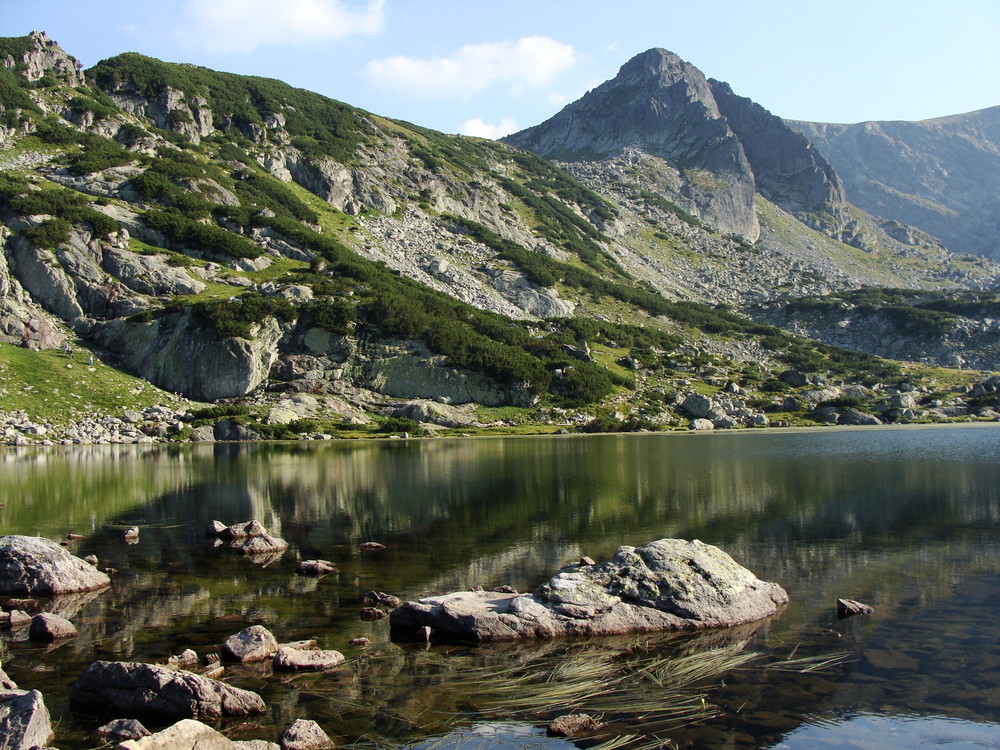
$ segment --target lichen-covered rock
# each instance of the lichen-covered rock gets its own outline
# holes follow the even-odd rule
[[[598,566],[569,566],[537,589],[531,596],[480,591],[460,592],[403,604],[390,614],[392,637],[403,640],[425,637],[423,628],[430,628],[432,637],[440,639],[455,638],[478,641],[495,641],[575,635],[596,635],[726,627],[759,620],[775,614],[788,599],[786,592],[777,584],[762,581],[718,548],[696,540],[662,539],[637,548],[621,546],[611,560]]]
[[[261,625],[253,625],[226,639],[223,643],[221,649],[223,659],[230,661],[243,662],[261,661],[272,657],[279,650],[279,645],[273,634]]]
[[[63,594],[98,589],[110,585],[110,578],[83,560],[69,553],[58,544],[44,538],[14,535],[0,536],[0,593],[15,594]]]
[[[187,672],[176,671],[166,667],[141,663],[97,661],[87,667],[71,687],[70,702],[74,710],[92,714],[156,721],[165,721],[182,718],[214,718],[245,715],[263,712],[266,707],[259,694]]]
[[[2,690],[0,694],[0,750],[27,750],[38,747],[44,747],[53,736],[49,713],[44,703],[42,694],[36,690],[29,691],[17,690]]]

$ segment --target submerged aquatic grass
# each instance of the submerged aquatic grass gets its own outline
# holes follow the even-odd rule
[[[442,747],[452,749],[464,742],[455,732],[464,722],[479,721],[493,725],[517,720],[538,727],[568,713],[587,713],[602,724],[592,734],[572,738],[595,750],[644,750],[668,746],[671,731],[720,715],[724,710],[709,700],[712,690],[723,684],[725,676],[739,670],[775,670],[793,672],[814,672],[835,669],[847,659],[848,654],[825,654],[813,657],[796,657],[795,651],[781,659],[747,648],[749,630],[737,629],[732,632],[702,634],[695,637],[662,636],[652,642],[623,643],[621,638],[576,643],[558,642],[546,644],[525,643],[494,649],[489,647],[423,652],[411,666],[431,676],[443,658],[454,663],[440,675],[440,685],[432,677],[422,688],[421,710],[407,716],[412,729],[424,737],[418,745],[423,750],[436,746],[426,736],[437,735]],[[378,720],[399,719],[384,704],[367,706],[319,688],[308,692],[337,704],[343,710],[358,711]],[[446,706],[436,700],[444,687],[451,696],[466,696],[461,704]],[[397,742],[368,738],[358,746],[405,747]],[[457,668],[455,660],[466,663]]]

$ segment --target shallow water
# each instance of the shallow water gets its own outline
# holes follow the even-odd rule
[[[331,673],[291,677],[231,667],[226,681],[261,692],[270,709],[254,728],[220,725],[236,737],[272,737],[296,717],[315,718],[337,742],[379,740],[432,747],[569,747],[537,733],[549,716],[545,712],[490,713],[489,685],[469,678],[514,664],[554,665],[635,649],[636,639],[609,639],[594,643],[413,647],[389,643],[387,621],[362,622],[358,596],[369,588],[406,598],[478,585],[531,589],[580,555],[606,560],[620,544],[638,545],[660,537],[696,538],[719,546],[763,579],[780,582],[792,601],[779,618],[742,637],[738,645],[762,655],[760,661],[709,680],[707,698],[719,715],[689,727],[654,728],[684,747],[1000,747],[1000,429],[988,427],[751,433],[195,446],[91,447],[10,450],[0,455],[0,531],[63,539],[68,531],[85,535],[71,549],[119,570],[111,589],[66,606],[82,635],[49,648],[23,640],[26,634],[5,632],[0,661],[21,687],[41,689],[58,724],[57,747],[86,748],[96,718],[73,716],[67,705],[68,684],[94,659],[163,661],[189,647],[204,655],[246,624],[263,623],[283,641],[311,637],[346,654],[349,664]],[[210,520],[236,523],[255,518],[292,544],[284,558],[261,567],[203,535]],[[315,581],[293,575],[296,559],[334,560],[341,572]],[[843,657],[828,669],[800,674],[772,666],[790,655],[795,658]],[[857,598],[878,608],[874,615],[837,621],[834,606],[837,597]],[[642,735],[648,729],[634,716],[609,716]],[[125,545],[122,530],[140,526],[139,544]],[[645,640],[643,647],[673,653],[681,646]],[[383,552],[359,552],[363,540],[385,543]],[[347,645],[360,634],[372,639],[366,650]]]

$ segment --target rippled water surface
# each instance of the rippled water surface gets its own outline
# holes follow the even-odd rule
[[[226,681],[261,693],[270,709],[253,727],[219,726],[236,738],[270,738],[297,717],[315,718],[339,744],[366,740],[426,747],[572,747],[543,735],[550,714],[542,707],[506,711],[493,691],[511,678],[511,664],[551,670],[600,658],[633,659],[635,654],[689,654],[719,648],[719,641],[627,638],[581,643],[403,646],[389,642],[387,621],[362,622],[358,595],[371,588],[406,598],[481,585],[529,590],[581,555],[606,560],[620,544],[638,545],[662,537],[696,538],[720,546],[761,578],[782,583],[792,600],[780,617],[749,632],[733,633],[725,649],[759,653],[761,658],[688,688],[717,714],[690,727],[648,727],[635,714],[604,715],[640,735],[670,736],[682,748],[1000,747],[1000,428],[964,428],[786,431],[708,435],[646,435],[332,443],[10,449],[0,455],[0,531],[62,539],[70,532],[84,535],[71,549],[119,570],[111,589],[59,604],[80,630],[80,637],[47,647],[26,640],[26,633],[3,631],[0,662],[23,689],[39,688],[58,723],[55,745],[69,750],[94,746],[87,736],[98,717],[75,716],[67,704],[68,685],[94,659],[163,661],[189,647],[208,655],[227,636],[250,624],[263,623],[283,641],[310,638],[349,657],[345,667],[319,675],[272,675],[267,668],[229,668]],[[261,566],[206,538],[204,529],[215,518],[229,524],[256,518],[292,545],[283,558]],[[315,581],[293,575],[297,559],[331,559],[341,572]],[[874,615],[837,621],[836,598],[855,598],[877,607]],[[125,545],[122,531],[133,524],[141,527],[139,544]],[[360,552],[363,541],[382,542],[383,551]],[[372,641],[364,650],[347,643],[362,634]],[[830,657],[835,661],[821,670],[801,671]],[[652,704],[661,699],[653,687],[642,687]],[[798,671],[777,662],[800,660]]]

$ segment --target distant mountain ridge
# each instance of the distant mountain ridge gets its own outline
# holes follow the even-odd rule
[[[806,135],[833,166],[843,180],[848,199],[866,211],[912,225],[942,240],[949,249],[1000,259],[1000,106],[968,113],[913,122],[899,121],[872,121],[850,125],[792,121],[786,123]]]

